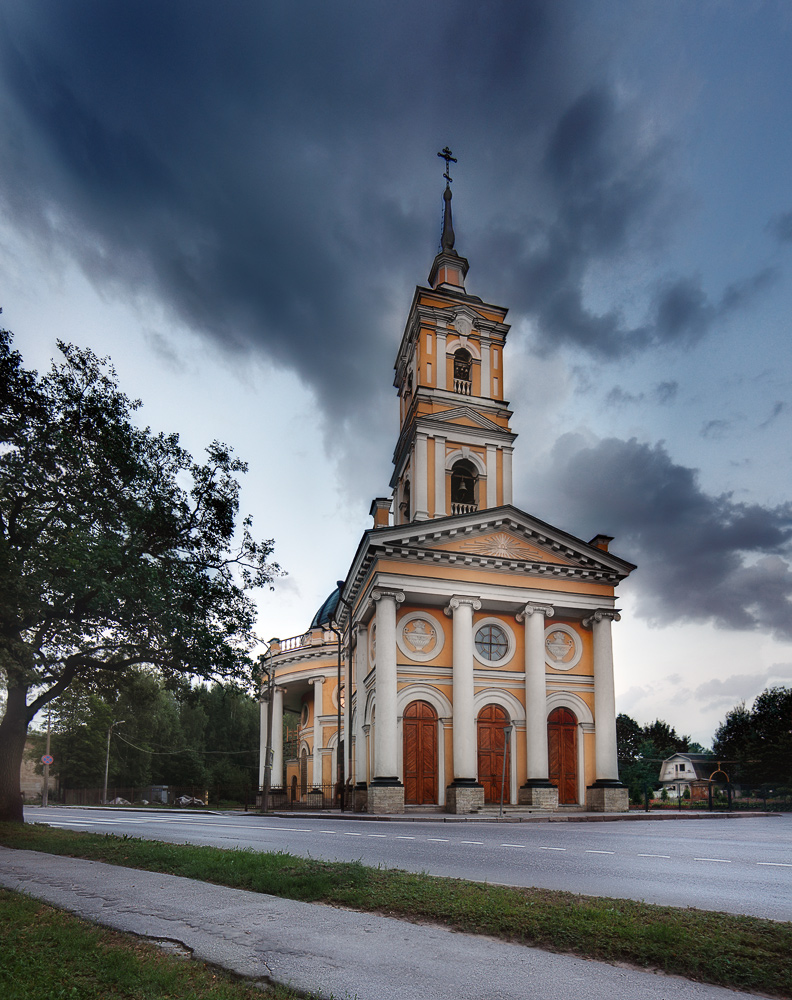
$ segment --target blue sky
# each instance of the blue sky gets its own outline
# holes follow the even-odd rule
[[[615,536],[614,551],[640,566],[623,590],[623,619],[616,630],[618,707],[645,723],[658,716],[705,743],[736,701],[754,698],[768,683],[792,683],[791,465],[792,164],[792,9],[786,2],[578,2],[292,3],[8,2],[0,12],[0,304],[29,366],[46,367],[59,336],[112,356],[126,392],[144,399],[143,418],[157,429],[177,430],[194,453],[215,437],[228,441],[250,464],[243,501],[290,575],[261,600],[261,636],[297,634],[348,566],[373,497],[386,492],[398,424],[391,370],[414,284],[424,282],[439,239],[443,145],[453,148],[456,247],[471,260],[468,291],[511,308],[506,387],[518,433],[514,497],[519,506],[585,539],[600,531]]]

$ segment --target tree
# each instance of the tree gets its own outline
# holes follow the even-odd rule
[[[678,736],[674,728],[662,720],[656,720],[642,729],[644,739],[651,740],[664,759],[676,753],[684,753],[690,749],[690,736]]]
[[[620,713],[616,719],[617,743],[618,757],[620,761],[633,759],[638,752],[639,745],[644,740],[642,729],[636,721],[624,713]]]
[[[756,698],[750,711],[743,701],[728,712],[724,721],[716,730],[713,749],[718,758],[727,762],[723,767],[734,779],[755,785],[772,784],[777,787],[792,784],[792,688],[777,686],[765,690]]]
[[[247,467],[218,441],[207,448],[208,460],[200,465],[180,446],[177,434],[159,434],[137,427],[131,418],[140,405],[122,394],[108,360],[59,341],[64,360],[43,376],[25,369],[8,331],[0,331],[0,675],[8,694],[0,728],[0,820],[23,821],[19,776],[27,728],[35,714],[79,679],[110,686],[134,666],[148,663],[167,679],[183,675],[252,683],[253,662],[249,656],[256,610],[248,591],[271,583],[279,568],[267,563],[274,543],[254,541],[249,517],[234,534],[239,507],[239,477]]]

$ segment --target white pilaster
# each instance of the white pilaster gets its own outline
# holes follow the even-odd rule
[[[475,782],[477,778],[477,743],[474,711],[473,646],[473,612],[480,609],[482,603],[477,598],[464,596],[453,596],[444,611],[452,620],[452,631],[453,739],[453,774],[455,782]]]
[[[528,604],[516,616],[516,620],[525,622],[525,680],[527,785],[538,782],[547,784],[549,779],[546,695],[545,637],[545,618],[554,615],[554,608],[544,605]]]
[[[502,461],[503,465],[503,505],[512,504],[512,458],[513,452],[511,448],[504,448]]]
[[[482,340],[480,345],[481,351],[481,396],[488,398],[492,396],[491,378],[490,371],[490,345]]]
[[[446,370],[447,366],[446,359],[446,333],[438,328],[437,335],[437,351],[436,355],[437,373],[437,380],[436,384],[438,389],[447,389]]]
[[[374,780],[398,781],[397,708],[397,668],[396,607],[405,600],[405,594],[397,592],[374,590],[371,598],[376,604],[376,707]]]
[[[414,490],[415,520],[423,520],[428,518],[428,458],[427,435],[420,432],[416,434],[415,449]]]
[[[497,506],[497,450],[495,445],[491,444],[487,444],[486,449],[486,464],[487,472],[486,495],[486,507],[491,508]]]
[[[319,787],[322,783],[321,751],[323,742],[323,733],[322,726],[319,720],[323,712],[323,688],[324,678],[320,676],[309,679],[309,683],[313,685],[314,690],[313,719],[313,787]]]
[[[600,609],[583,621],[583,627],[592,628],[593,634],[596,777],[598,782],[618,782],[618,763],[611,622],[620,620],[620,614],[614,610]]]
[[[446,438],[436,435],[435,438],[435,460],[434,464],[435,492],[435,506],[434,517],[446,516],[446,471],[445,466],[446,444]]]

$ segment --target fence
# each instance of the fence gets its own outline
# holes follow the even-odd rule
[[[301,792],[299,785],[295,783],[289,788],[272,788],[269,794],[268,811],[323,811],[341,808],[341,792],[338,784],[326,784],[319,786],[313,786]],[[348,786],[346,790],[345,803],[345,808],[352,812],[354,791]],[[264,808],[263,799],[263,793],[259,792],[256,796],[256,809]]]
[[[145,805],[180,806],[201,805],[216,807],[244,806],[245,810],[254,803],[254,789],[249,789],[241,801],[228,795],[222,786],[216,786],[208,789],[204,786],[190,785],[150,785],[141,787],[123,786],[107,786],[107,802],[103,802],[103,788],[63,789],[54,794],[50,793],[49,800],[52,805],[58,802],[66,805],[97,806],[105,804],[124,805]]]
[[[760,811],[783,812],[792,811],[792,788],[782,787],[778,789],[767,787],[756,787],[732,782],[728,784],[711,786],[700,789],[696,788],[687,798],[684,793],[677,795],[671,794],[664,798],[647,796],[649,807],[652,811],[666,810],[700,812],[708,811],[735,812]],[[632,810],[646,809],[646,799],[640,805],[633,803]]]

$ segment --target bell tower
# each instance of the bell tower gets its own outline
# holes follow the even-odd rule
[[[400,403],[400,432],[393,459],[395,469],[391,481],[395,497],[394,524],[467,513],[512,503],[512,458],[515,436],[509,428],[509,403],[503,399],[503,351],[509,327],[505,322],[507,310],[466,293],[465,282],[470,264],[454,248],[450,163],[456,161],[447,146],[439,155],[446,162],[442,235],[440,249],[432,264],[427,287],[417,286],[395,364],[395,381]]]

